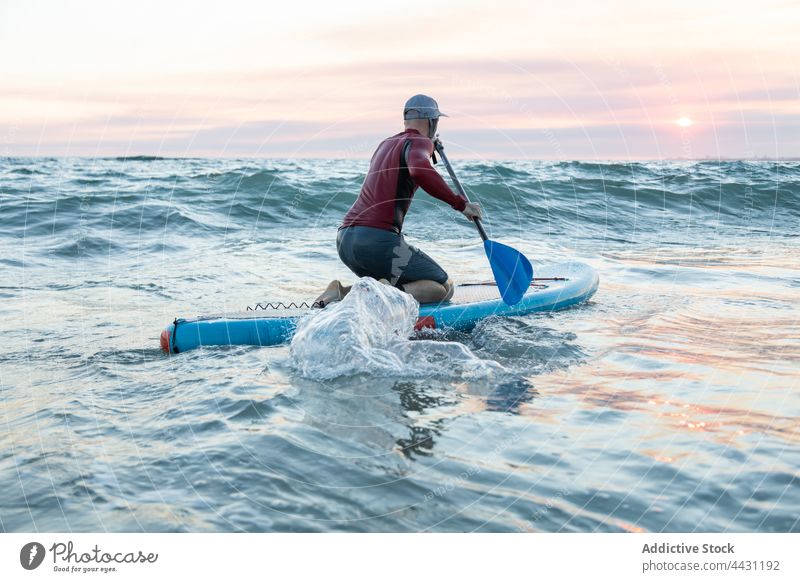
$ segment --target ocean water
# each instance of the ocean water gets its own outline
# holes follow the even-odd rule
[[[800,531],[800,428],[800,163],[731,161],[605,163],[516,161],[453,163],[472,196],[482,203],[491,237],[521,249],[535,264],[580,259],[600,271],[600,289],[589,303],[558,313],[484,321],[471,333],[453,333],[404,344],[408,356],[398,366],[373,369],[357,353],[338,374],[347,354],[328,344],[325,354],[303,346],[208,348],[168,357],[158,350],[159,331],[175,317],[238,310],[259,301],[311,299],[333,278],[354,282],[334,251],[336,227],[357,193],[368,163],[354,160],[140,159],[0,159],[0,332],[0,531],[723,531]],[[420,191],[405,224],[408,238],[436,257],[455,280],[482,280],[490,276],[479,239],[469,222]]]

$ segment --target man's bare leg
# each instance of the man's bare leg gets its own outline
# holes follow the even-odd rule
[[[419,303],[436,303],[449,300],[452,296],[454,291],[454,284],[450,278],[444,284],[429,280],[414,281],[403,285],[404,292],[411,294]]]
[[[333,302],[341,301],[346,294],[350,291],[351,286],[344,287],[339,280],[333,280],[327,287],[323,293],[316,299],[312,305],[316,307],[324,307]]]

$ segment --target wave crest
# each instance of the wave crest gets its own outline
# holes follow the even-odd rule
[[[344,299],[302,320],[292,340],[290,350],[291,365],[305,377],[318,380],[324,380],[361,374],[408,377],[445,376],[481,377],[506,371],[499,363],[478,358],[468,347],[460,343],[429,340],[410,340],[418,314],[419,305],[411,296],[366,276],[357,281]]]

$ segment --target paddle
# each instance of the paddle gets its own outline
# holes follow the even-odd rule
[[[486,254],[503,301],[508,305],[514,305],[518,303],[529,288],[533,277],[533,269],[528,259],[516,249],[489,239],[479,219],[472,219],[483,241]],[[469,202],[469,198],[454,171],[445,153],[443,144],[438,137],[434,140],[434,147],[443,161],[452,180],[458,192]]]

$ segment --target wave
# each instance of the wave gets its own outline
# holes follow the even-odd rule
[[[433,377],[443,375],[476,378],[506,373],[505,369],[495,361],[479,359],[467,346],[457,342],[426,340],[410,340],[419,311],[419,304],[410,296],[366,276],[356,282],[344,299],[301,320],[291,343],[290,351],[291,365],[304,377],[319,380],[328,380],[341,377],[358,375],[416,377]]]
[[[46,172],[39,170],[25,167],[21,168],[14,168],[9,171],[13,174],[26,175],[37,175],[37,174],[41,175],[46,173]]]
[[[691,164],[590,164],[586,162],[564,162],[556,165],[558,171],[542,172],[542,166],[525,174],[517,170],[498,184],[496,177],[504,171],[493,173],[487,168],[482,169],[470,188],[485,206],[499,210],[505,205],[513,204],[539,208],[546,205],[549,211],[562,212],[564,216],[582,210],[608,210],[616,216],[622,214],[640,214],[647,211],[668,212],[679,216],[704,214],[753,217],[759,213],[768,218],[778,211],[800,215],[800,165],[784,163],[777,171],[773,164],[760,164],[753,162],[730,162],[725,165],[701,162]]]
[[[119,172],[119,168],[98,166],[97,160],[73,161],[66,169],[49,161],[37,167],[26,159],[24,169],[42,173],[3,179],[0,200],[6,234],[30,237],[58,234],[78,227],[140,233],[167,229],[210,234],[241,228],[267,228],[272,224],[300,228],[336,225],[357,197],[366,167],[366,162],[306,161],[302,163],[182,159],[155,170],[136,171],[136,176]],[[482,203],[492,229],[547,226],[549,233],[632,240],[644,232],[679,233],[690,227],[728,228],[787,235],[794,233],[800,210],[800,162],[701,161],[697,162],[475,162],[455,165],[472,198]],[[409,215],[410,225],[419,217],[439,227],[454,217],[443,206],[420,191]]]
[[[68,240],[48,250],[48,254],[63,258],[72,258],[92,256],[99,256],[112,254],[123,249],[120,244],[105,237],[95,236],[86,236],[73,240]]]

